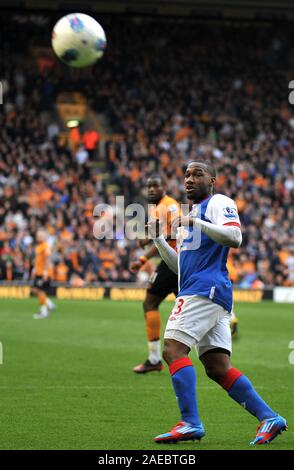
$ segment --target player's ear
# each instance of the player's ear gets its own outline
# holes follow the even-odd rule
[[[212,176],[214,177],[211,177],[211,185],[214,185],[216,181],[216,177]]]

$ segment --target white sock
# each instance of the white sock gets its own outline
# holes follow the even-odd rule
[[[50,298],[47,297],[46,304],[49,309],[53,309],[55,306],[55,305]]]
[[[231,322],[233,319],[233,321],[237,320],[236,314],[235,314],[233,310],[231,313]]]
[[[41,305],[40,310],[40,315],[45,316],[43,317],[48,316],[48,308],[46,304],[42,304],[44,305]]]
[[[157,341],[148,341],[149,354],[148,359],[149,360],[151,364],[155,364],[161,361],[161,351],[160,340],[155,340]]]

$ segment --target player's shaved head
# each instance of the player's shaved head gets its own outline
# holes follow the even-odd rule
[[[185,173],[185,185],[187,198],[191,200],[195,203],[200,203],[202,200],[207,198],[213,191],[213,186],[216,179],[216,171],[214,167],[209,163],[203,160],[196,160],[188,163]]]
[[[154,182],[155,179],[157,181],[161,183],[164,187],[165,183],[163,176],[159,174],[153,173],[155,174],[152,174],[148,177],[147,182],[147,186],[149,182]]]
[[[191,165],[197,166],[198,165],[205,169],[212,177],[216,178],[217,176],[216,170],[215,169],[213,165],[208,162],[207,162],[204,160],[196,160],[188,163],[187,168]]]

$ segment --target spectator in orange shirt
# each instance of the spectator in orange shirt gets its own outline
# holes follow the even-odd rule
[[[86,131],[83,135],[83,142],[85,147],[88,152],[91,161],[92,160],[93,160],[95,153],[95,151],[99,142],[100,138],[100,134],[95,130],[91,129]]]
[[[78,126],[73,128],[69,131],[69,140],[71,144],[73,149],[76,150],[80,145],[82,141],[82,137]]]
[[[69,269],[65,262],[64,258],[62,257],[58,263],[56,265],[54,271],[54,279],[58,282],[66,283],[68,280]]]

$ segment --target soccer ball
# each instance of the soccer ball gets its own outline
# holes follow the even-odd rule
[[[66,64],[73,67],[85,67],[93,64],[103,56],[107,43],[104,30],[98,22],[88,15],[80,13],[72,13],[61,18],[54,27],[52,33],[52,47],[58,57]]]

